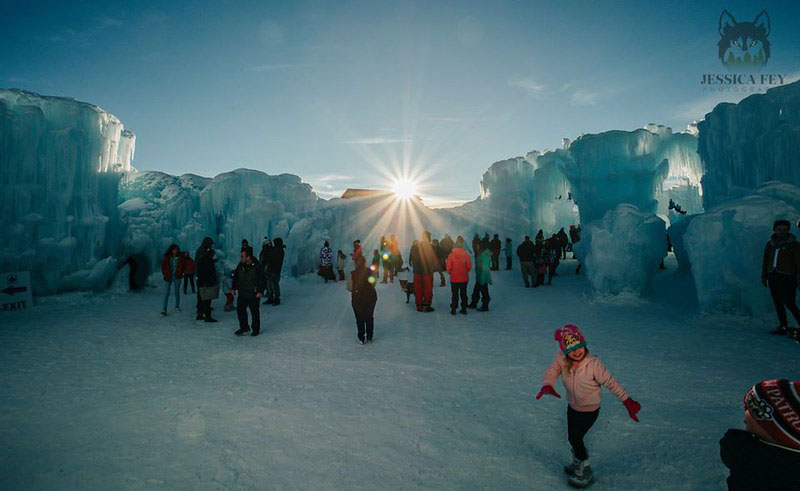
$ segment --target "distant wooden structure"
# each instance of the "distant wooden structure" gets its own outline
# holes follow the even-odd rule
[[[390,191],[382,190],[364,189],[352,188],[348,188],[341,196],[342,199],[362,198],[369,197],[377,197],[386,195],[391,193]]]

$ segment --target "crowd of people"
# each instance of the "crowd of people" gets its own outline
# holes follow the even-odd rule
[[[162,277],[165,283],[163,301],[162,316],[168,315],[169,296],[175,296],[174,309],[180,312],[180,286],[183,281],[183,294],[187,294],[189,285],[196,296],[196,319],[211,323],[218,322],[212,315],[212,300],[219,298],[221,287],[226,298],[225,311],[232,311],[234,299],[238,294],[236,309],[240,328],[234,334],[239,335],[250,332],[253,337],[260,334],[260,299],[265,298],[263,304],[276,306],[281,304],[280,282],[285,252],[285,246],[281,238],[270,239],[265,236],[258,259],[247,240],[242,240],[239,262],[235,268],[225,273],[221,282],[219,278],[213,239],[206,237],[196,251],[193,259],[187,251],[181,251],[177,244],[171,244],[163,256],[161,264]],[[248,309],[251,319],[248,323]]]
[[[434,278],[439,275],[440,286],[446,286],[445,272],[450,278],[450,315],[467,314],[469,308],[488,313],[491,299],[492,272],[500,269],[501,257],[505,256],[505,270],[512,269],[514,252],[519,260],[524,286],[528,288],[551,284],[560,262],[580,239],[580,227],[570,226],[568,234],[563,228],[546,239],[541,229],[532,241],[527,235],[514,250],[513,239],[474,235],[470,248],[462,236],[434,239],[428,230],[411,244],[406,267],[396,236],[381,237],[368,262],[360,240],[355,240],[350,254],[340,250],[335,254],[326,240],[319,254],[319,275],[327,282],[346,281],[356,322],[358,343],[367,345],[373,341],[375,326],[374,313],[378,298],[376,287],[378,283],[394,283],[398,277],[402,288],[415,297],[416,311],[426,313],[433,312]],[[730,470],[729,489],[800,489],[800,478],[789,470],[800,464],[800,383],[783,380],[764,380],[750,389],[744,397],[745,430],[729,429],[720,442],[721,459]],[[599,416],[601,387],[606,387],[622,402],[630,417],[637,422],[641,405],[630,397],[598,358],[590,354],[583,334],[576,326],[566,325],[554,333],[561,351],[546,371],[536,400],[546,395],[561,398],[554,387],[557,379],[562,378],[567,395],[567,438],[572,449],[573,461],[564,468],[570,483],[578,487],[588,486],[594,479],[584,438]],[[227,300],[225,311],[233,310],[234,297],[238,295],[236,308],[239,325],[236,336],[250,332],[253,337],[260,333],[260,304],[281,305],[280,280],[285,247],[280,237],[270,241],[266,236],[257,258],[247,241],[243,239],[238,266],[225,275],[222,285]],[[175,244],[170,245],[162,258],[161,271],[165,283],[162,314],[167,316],[170,296],[174,297],[174,309],[180,310],[181,288],[186,296],[190,288],[197,298],[197,319],[213,323],[211,301],[219,296],[220,286],[213,240],[206,236],[193,258]],[[795,302],[800,273],[800,243],[791,232],[788,220],[777,220],[773,226],[773,233],[764,250],[761,279],[773,298],[779,325],[769,333],[798,339],[800,330],[789,326],[787,309],[800,327],[800,311]],[[471,277],[474,283],[470,295],[468,287]]]
[[[499,270],[504,255],[506,270],[512,270],[514,253],[519,259],[525,287],[536,287],[551,283],[561,260],[566,258],[574,243],[580,241],[580,227],[570,226],[569,236],[563,229],[546,239],[540,229],[533,242],[527,235],[515,251],[512,238],[507,237],[503,241],[497,233],[491,239],[488,233],[481,237],[475,233],[470,247],[461,235],[454,239],[446,232],[441,239],[434,239],[429,231],[424,231],[419,239],[413,240],[407,256],[409,262],[406,267],[396,235],[382,236],[369,259],[365,254],[360,239],[353,240],[351,252],[347,253],[340,249],[334,254],[329,242],[325,241],[319,253],[318,275],[328,282],[347,281],[356,320],[358,340],[363,344],[371,342],[374,331],[374,308],[377,301],[376,283],[393,283],[396,277],[407,297],[414,296],[416,311],[426,313],[434,312],[433,302],[434,288],[437,276],[441,287],[447,286],[446,274],[450,277],[451,294],[450,315],[466,315],[469,308],[488,313],[491,299],[492,272]],[[472,274],[473,284],[471,294],[468,287]]]

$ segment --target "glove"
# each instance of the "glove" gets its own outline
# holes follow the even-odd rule
[[[631,398],[629,398],[622,402],[629,414],[630,418],[639,423],[639,419],[637,418],[637,414],[641,409],[641,405],[637,402]]]
[[[541,388],[541,389],[539,393],[537,394],[536,399],[537,400],[541,399],[542,396],[546,394],[554,396],[558,398],[562,398],[561,397],[554,389],[551,385],[546,385]]]

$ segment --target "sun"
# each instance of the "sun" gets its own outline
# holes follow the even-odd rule
[[[417,193],[417,185],[412,180],[406,179],[400,179],[395,182],[393,186],[393,191],[396,197],[399,199],[407,200],[413,198]]]

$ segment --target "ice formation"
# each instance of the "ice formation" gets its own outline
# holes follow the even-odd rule
[[[593,221],[583,226],[584,238],[575,245],[576,255],[585,269],[588,278],[595,292],[601,295],[615,295],[626,292],[641,295],[647,295],[651,292],[653,278],[657,272],[661,261],[666,256],[667,248],[665,224],[663,220],[651,213],[644,212],[629,204],[619,204],[615,209],[607,211],[602,219]]]
[[[537,167],[534,173],[533,191],[534,203],[534,211],[533,222],[548,234],[558,232],[560,228],[568,229],[569,225],[579,224],[578,209],[571,197],[571,186],[564,173],[564,165],[569,158],[567,150],[560,149],[539,155],[536,160]]]
[[[671,211],[670,218],[670,225],[668,229],[668,233],[679,268],[683,270],[687,270],[691,269],[691,264],[688,253],[685,246],[684,240],[684,236],[687,229],[692,220],[699,215],[681,215]]]
[[[655,213],[657,205],[654,194],[660,184],[669,173],[669,163],[658,159],[657,153],[662,139],[656,134],[644,129],[639,129],[631,132],[616,130],[598,134],[590,134],[582,136],[569,145],[569,157],[564,160],[564,171],[571,184],[574,197],[578,203],[581,223],[587,223],[602,218],[608,210],[613,210],[619,203],[630,203],[645,212]]]
[[[699,134],[698,150],[707,172],[703,177],[704,205],[708,209],[730,199],[747,195],[764,182],[776,180],[800,186],[800,169],[797,158],[800,153],[800,81],[770,89],[764,94],[753,94],[737,104],[725,103],[719,104],[698,124]]]
[[[773,221],[779,218],[795,222],[800,211],[800,169],[797,165],[797,156],[800,152],[800,82],[770,89],[766,94],[754,94],[737,104],[721,103],[697,125],[699,132],[698,149],[705,173],[702,178],[703,199],[706,212],[692,218],[681,238],[680,225],[671,235],[678,259],[692,270],[701,308],[706,311],[732,311],[757,315],[771,310],[769,296],[759,281],[763,248],[770,235]]]
[[[683,237],[683,242],[688,254],[701,308],[708,312],[724,312],[760,315],[772,311],[772,304],[769,293],[759,282],[764,246],[771,236],[773,222],[778,219],[793,219],[800,216],[800,188],[786,183],[770,182],[764,184],[752,194],[735,200],[730,200],[692,219]]]
[[[125,130],[117,118],[96,106],[66,98],[42,96],[25,91],[0,89],[0,182],[4,183],[0,201],[0,271],[31,270],[33,291],[37,294],[76,288],[96,289],[109,265],[97,266],[102,259],[116,254],[117,216],[117,191],[121,172],[129,171],[135,144],[134,134]]]
[[[758,253],[774,215],[794,219],[798,210],[795,189],[779,182],[753,190],[771,177],[796,185],[800,179],[791,158],[798,153],[797,109],[800,92],[798,83],[745,99],[739,105],[721,104],[695,127],[676,134],[665,126],[650,124],[639,130],[584,135],[554,151],[536,152],[493,163],[482,177],[479,198],[456,208],[433,210],[417,199],[399,200],[389,192],[351,199],[320,199],[300,177],[288,174],[274,176],[243,168],[210,178],[193,175],[173,176],[156,171],[137,172],[132,166],[136,137],[113,116],[95,106],[65,98],[45,97],[18,90],[0,90],[0,177],[3,183],[0,247],[0,270],[31,270],[36,294],[76,289],[101,289],[110,283],[117,267],[133,256],[148,271],[156,270],[162,253],[171,242],[192,253],[205,235],[215,239],[222,271],[236,264],[241,239],[246,238],[258,253],[263,236],[284,238],[286,245],[285,275],[302,275],[316,270],[318,250],[325,239],[334,249],[351,250],[353,239],[360,238],[367,254],[377,247],[380,235],[396,233],[404,255],[423,229],[437,236],[461,234],[469,241],[473,234],[500,233],[517,241],[541,228],[548,235],[571,224],[583,223],[583,241],[578,250],[588,277],[597,293],[612,294],[627,291],[646,294],[665,250],[664,221],[671,223],[670,234],[680,267],[691,269],[705,310],[738,306],[751,313],[763,309],[764,298],[751,291],[752,305],[741,299],[743,283],[735,273],[758,262]],[[712,254],[713,244],[725,244],[726,254]],[[671,198],[686,214],[666,209]],[[704,203],[718,206],[703,214]]]

